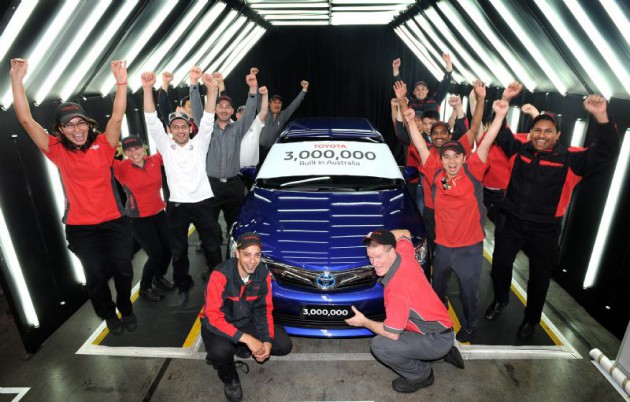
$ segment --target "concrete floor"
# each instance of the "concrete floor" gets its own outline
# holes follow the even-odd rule
[[[391,382],[397,375],[369,356],[369,339],[329,340],[294,338],[293,354],[281,359],[273,359],[261,365],[249,360],[250,373],[240,375],[246,401],[416,401],[420,400],[457,401],[613,401],[624,399],[591,363],[587,353],[593,348],[598,348],[610,358],[615,360],[621,341],[603,328],[559,286],[552,282],[544,312],[583,358],[579,359],[540,358],[534,359],[512,359],[484,357],[464,352],[467,368],[459,370],[448,364],[437,362],[433,366],[435,381],[433,386],[410,395],[399,394],[392,390]],[[28,360],[23,360],[25,353],[5,301],[0,297],[0,402],[14,400],[15,394],[5,394],[7,388],[30,388],[21,401],[224,401],[222,386],[213,369],[200,359],[151,358],[79,355],[75,353],[100,323],[88,302],[44,343],[40,351]],[[524,288],[526,269],[517,266],[515,278]]]

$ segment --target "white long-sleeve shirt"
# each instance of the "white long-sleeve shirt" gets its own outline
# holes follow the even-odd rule
[[[206,172],[206,157],[214,126],[214,114],[204,112],[203,116],[199,124],[199,130],[197,135],[182,146],[176,143],[164,130],[162,123],[159,119],[156,112],[150,113],[144,113],[148,132],[155,142],[158,150],[162,155],[170,194],[169,202],[195,203],[214,197]]]

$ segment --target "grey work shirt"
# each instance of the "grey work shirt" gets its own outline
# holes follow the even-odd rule
[[[248,94],[247,100],[242,118],[238,121],[231,121],[223,130],[218,126],[218,122],[215,122],[214,127],[206,160],[206,172],[209,177],[220,179],[233,177],[239,174],[240,170],[240,146],[242,138],[245,136],[255,117],[257,99],[257,95]]]
[[[268,113],[264,123],[264,125],[259,138],[259,146],[268,150],[273,144],[282,130],[285,126],[292,115],[299,106],[305,97],[306,91],[301,90],[294,100],[283,110],[279,113],[277,118],[274,118],[271,112]]]

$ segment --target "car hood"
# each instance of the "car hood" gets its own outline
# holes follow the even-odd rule
[[[293,266],[317,270],[344,270],[369,264],[362,240],[370,231],[380,227],[393,228],[405,228],[417,235],[422,235],[422,228],[418,226],[413,206],[406,192],[401,188],[364,192],[309,192],[265,189],[253,187],[244,201],[234,229],[236,235],[248,231],[254,231],[261,235],[263,242],[263,257]]]

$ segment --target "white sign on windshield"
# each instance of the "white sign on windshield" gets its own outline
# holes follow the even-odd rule
[[[307,142],[279,143],[273,145],[257,177],[264,179],[281,177],[304,176],[328,176],[332,175],[369,176],[390,179],[403,179],[395,160],[388,146],[382,143],[372,143],[348,141],[305,141]]]

